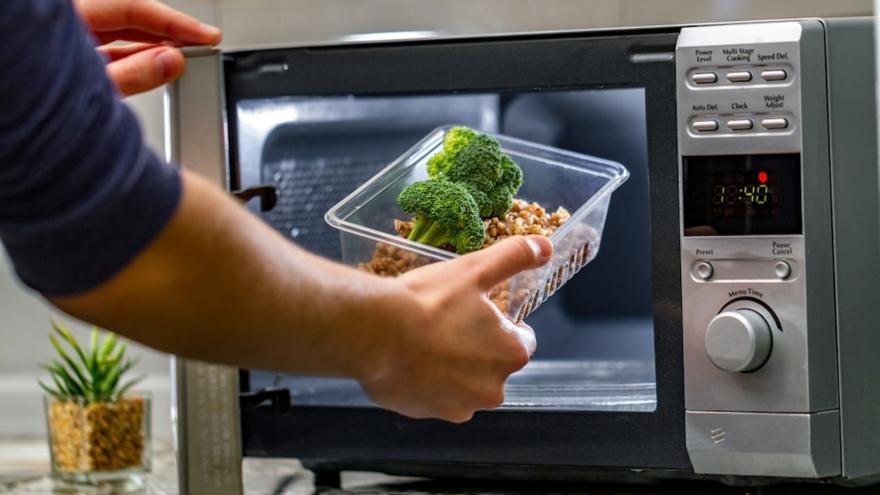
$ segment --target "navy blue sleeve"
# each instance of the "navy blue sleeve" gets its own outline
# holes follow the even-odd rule
[[[103,59],[94,50],[93,40],[68,0],[5,0],[0,11],[0,194],[0,237],[22,282],[50,297],[76,294],[96,287],[114,276],[155,238],[175,213],[182,193],[178,171],[159,158],[144,144],[136,117],[118,96],[106,73]]]

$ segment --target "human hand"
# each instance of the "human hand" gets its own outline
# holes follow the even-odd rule
[[[101,45],[122,41],[137,42],[123,46],[102,46],[98,49],[109,58],[107,73],[122,94],[127,96],[147,91],[173,81],[181,75],[185,67],[185,59],[177,47],[187,45],[217,45],[222,38],[218,28],[202,24],[197,20],[162,4],[155,0],[74,0],[74,6]]]
[[[361,380],[362,387],[372,400],[384,407],[414,418],[439,418],[455,422],[467,422],[477,410],[498,407],[504,400],[504,385],[509,375],[525,366],[537,347],[533,330],[525,324],[515,325],[487,298],[486,291],[521,271],[539,267],[550,259],[553,248],[548,238],[537,236],[510,238],[493,246],[447,262],[432,264],[405,274],[393,280],[403,287],[403,296],[396,300],[393,317],[395,321],[386,329],[390,351],[376,373]]]

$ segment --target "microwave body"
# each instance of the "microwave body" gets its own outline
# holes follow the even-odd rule
[[[322,223],[323,212],[436,126],[459,123],[614,159],[629,167],[633,179],[613,198],[602,250],[595,261],[532,317],[541,348],[534,363],[511,378],[506,403],[498,410],[481,412],[465,425],[405,418],[373,406],[351,381],[281,375],[176,359],[176,430],[182,487],[192,492],[235,493],[241,489],[241,457],[295,457],[320,474],[362,469],[407,475],[614,480],[704,478],[763,483],[794,480],[863,484],[880,474],[880,391],[879,330],[871,315],[880,304],[880,233],[872,19],[842,18],[658,28],[302,46],[223,53],[190,52],[187,74],[168,91],[169,157],[235,192],[269,184],[278,194],[277,206],[263,218],[297,243],[331,258],[339,256],[338,234]]]

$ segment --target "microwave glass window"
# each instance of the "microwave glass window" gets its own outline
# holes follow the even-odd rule
[[[684,232],[686,236],[736,235],[794,235],[802,233],[801,220],[801,208],[800,157],[797,153],[776,155],[750,155],[685,157],[684,162],[685,187],[684,200]]]
[[[611,410],[654,411],[656,403],[647,152],[644,89],[638,88],[387,96],[297,96],[239,101],[237,107],[239,177],[243,187],[270,182],[280,190],[278,206],[262,217],[287,237],[307,249],[333,259],[341,258],[339,232],[324,224],[323,213],[439,125],[455,123],[617,161],[628,167],[632,177],[614,194],[598,257],[526,320],[537,332],[539,348],[532,362],[509,380],[504,407],[570,410]],[[354,381],[250,371],[250,387],[285,386],[291,390],[293,405],[362,407],[372,405]]]

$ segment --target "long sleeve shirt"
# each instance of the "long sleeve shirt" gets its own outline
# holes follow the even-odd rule
[[[172,217],[180,201],[181,183],[177,169],[163,161],[145,145],[135,115],[121,100],[107,76],[103,58],[95,51],[94,40],[68,0],[6,0],[0,10],[0,237],[21,281],[45,295],[60,296],[77,294],[99,286],[117,274],[152,241]]]

